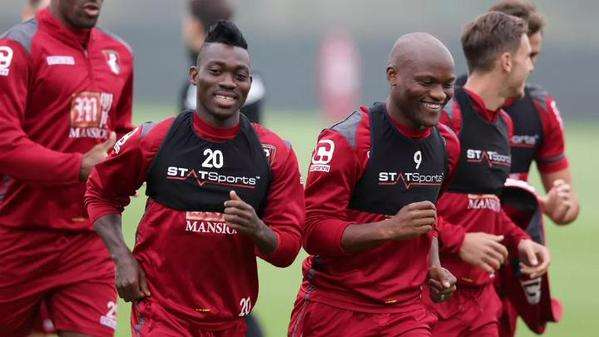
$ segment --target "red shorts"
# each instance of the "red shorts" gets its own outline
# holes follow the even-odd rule
[[[450,299],[441,303],[433,303],[429,301],[431,308],[437,315],[439,320],[433,327],[433,336],[438,337],[498,337],[498,319],[502,305],[500,300],[497,295],[493,284],[489,283],[488,285],[478,288],[457,287],[458,289]]]
[[[172,314],[167,311],[157,303],[146,299],[132,305],[131,319],[132,337],[245,337],[247,330],[245,319],[241,318],[232,322],[223,327],[206,328],[207,324],[200,326],[198,324],[187,321]]]
[[[48,316],[58,331],[69,331],[101,337],[113,337],[116,326],[116,291],[114,285],[114,265],[101,239],[94,232],[61,232],[54,230],[19,230],[0,228],[0,337],[8,336],[13,337],[26,336],[32,329],[40,314],[41,302],[46,303]]]
[[[514,337],[515,335],[517,322],[519,315],[517,311],[511,302],[505,297],[502,301],[502,305],[503,307],[499,319],[499,337]]]
[[[415,308],[404,313],[367,313],[343,309],[306,299],[300,295],[296,301],[291,316],[291,320],[288,331],[288,337],[388,337],[431,337],[431,327],[437,318],[423,305],[411,305]]]

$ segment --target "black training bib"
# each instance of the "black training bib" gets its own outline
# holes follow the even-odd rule
[[[146,194],[156,201],[170,208],[183,211],[201,211],[224,212],[224,201],[229,200],[229,191],[235,190],[240,197],[254,208],[259,215],[264,208],[270,179],[270,168],[261,144],[251,124],[245,116],[240,115],[240,130],[235,138],[224,142],[212,142],[201,138],[194,132],[192,124],[194,111],[187,111],[177,116],[166,136],[148,172]]]
[[[507,125],[504,119],[500,117],[493,123],[486,122],[475,110],[468,95],[462,88],[457,88],[454,97],[459,105],[462,115],[462,127],[459,136],[461,147],[461,153],[460,158],[455,176],[448,189],[450,192],[481,194],[499,194],[501,191],[510,171],[511,160]]]
[[[444,140],[435,126],[430,135],[423,139],[412,139],[400,133],[391,122],[384,103],[375,103],[369,110],[371,142],[368,162],[365,171],[355,187],[350,203],[349,208],[365,212],[389,215],[394,215],[404,206],[410,203],[427,200],[436,203],[439,192],[447,173],[447,155]]]
[[[543,132],[542,123],[538,112],[534,104],[530,88],[526,87],[525,92],[525,96],[506,109],[506,111],[512,119],[514,127],[514,134],[512,138],[511,152],[512,160],[511,173],[528,173],[532,162],[542,142]]]

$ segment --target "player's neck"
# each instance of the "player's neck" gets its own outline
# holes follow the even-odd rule
[[[464,86],[465,89],[467,89],[476,94],[481,98],[488,110],[494,111],[505,105],[506,97],[502,95],[504,83],[504,80],[498,78],[494,72],[485,73],[481,74],[482,73],[473,72],[468,78]]]
[[[391,103],[390,98],[387,98],[386,103],[385,101],[387,112],[392,119],[398,124],[404,127],[405,129],[420,132],[427,129],[426,128],[416,124],[414,121],[407,117],[405,113],[398,107],[395,104]]]
[[[201,111],[199,108],[196,112],[197,115],[202,122],[210,127],[218,129],[230,129],[235,127],[239,125],[240,118],[239,114],[235,114],[225,119],[221,119],[217,118],[211,114],[206,112]]]

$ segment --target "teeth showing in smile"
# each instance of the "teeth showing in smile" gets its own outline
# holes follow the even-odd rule
[[[422,103],[425,108],[436,111],[440,111],[442,106],[441,104],[435,103],[428,103],[424,102]]]
[[[216,94],[216,98],[220,100],[222,100],[226,102],[233,102],[234,100],[234,98],[229,96],[217,95]]]

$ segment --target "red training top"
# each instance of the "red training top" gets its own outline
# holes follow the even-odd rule
[[[334,129],[322,130],[317,144],[334,144],[333,151],[328,154],[328,172],[311,168],[308,176],[306,190],[306,223],[303,239],[304,248],[311,256],[304,261],[303,268],[304,281],[300,292],[312,300],[347,309],[365,312],[397,312],[409,310],[409,304],[419,303],[421,288],[427,277],[429,262],[430,239],[433,233],[408,240],[384,243],[378,247],[358,253],[351,254],[344,251],[341,244],[343,234],[348,225],[376,222],[386,219],[385,215],[357,211],[348,207],[357,184],[366,170],[371,143],[370,120],[367,107],[362,107],[358,117],[340,128],[351,130],[349,138]],[[439,124],[438,128],[446,143],[446,152],[448,156],[449,176],[455,171],[460,149],[459,142],[454,133],[446,126]],[[415,139],[428,137],[432,134],[430,128],[423,131],[412,130],[390,119],[401,134]],[[318,271],[313,268],[316,264],[320,265]]]
[[[0,226],[19,228],[45,228],[75,230],[91,230],[83,204],[85,184],[79,181],[82,154],[90,150],[93,146],[106,140],[113,129],[120,136],[131,131],[133,60],[131,51],[121,40],[97,28],[77,30],[67,28],[47,10],[39,11],[36,18],[13,27],[0,38],[0,143]]]
[[[274,265],[283,267],[292,264],[301,246],[300,227],[304,220],[304,200],[296,156],[291,148],[273,132],[257,124],[251,124],[268,155],[272,179],[269,186],[266,205],[262,219],[277,235],[277,248],[269,255],[263,255],[252,245],[247,245],[247,238],[228,227],[222,218],[222,213],[176,211],[148,198],[146,209],[138,227],[134,255],[146,273],[152,295],[149,299],[181,317],[199,324],[209,324],[226,327],[231,321],[249,313],[257,299],[258,283],[255,255]],[[92,223],[108,214],[120,214],[146,178],[147,173],[174,119],[170,118],[157,124],[152,128],[146,123],[119,141],[109,159],[96,166],[89,178],[85,200]],[[239,125],[230,129],[217,129],[204,122],[194,112],[193,129],[196,135],[210,142],[223,142],[234,138],[239,131]]]

